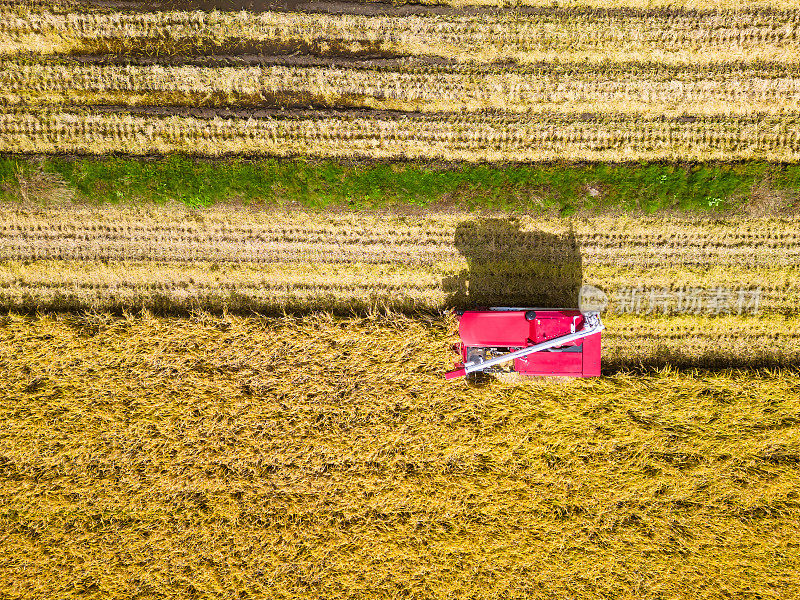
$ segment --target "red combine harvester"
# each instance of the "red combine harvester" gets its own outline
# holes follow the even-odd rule
[[[461,377],[474,372],[505,372],[510,369],[501,365],[513,360],[513,370],[524,375],[540,375],[586,377],[600,376],[601,348],[601,332],[604,328],[598,313],[564,309],[532,309],[495,307],[488,310],[466,311],[460,314],[459,333],[461,340],[455,347],[462,359],[455,370],[446,373],[446,379]]]

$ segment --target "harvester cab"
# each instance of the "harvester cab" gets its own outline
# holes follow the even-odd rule
[[[456,364],[456,369],[445,373],[448,380],[477,372],[492,373],[514,371],[522,375],[587,377],[600,376],[601,348],[601,332],[604,328],[598,312],[582,312],[578,310],[494,307],[487,310],[473,310],[460,313],[459,324],[460,341],[454,347],[461,356],[461,362]]]

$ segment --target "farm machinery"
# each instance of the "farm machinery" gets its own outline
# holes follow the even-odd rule
[[[600,376],[601,332],[604,328],[599,313],[565,309],[532,309],[495,307],[487,310],[474,310],[459,312],[459,342],[453,347],[462,358],[456,369],[446,373],[446,379],[462,377],[474,372],[494,373],[512,370],[523,375],[538,376],[542,375],[580,377]]]

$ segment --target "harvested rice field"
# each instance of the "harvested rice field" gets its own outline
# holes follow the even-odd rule
[[[459,2],[390,3],[376,2],[174,2],[3,2],[0,10],[0,152],[157,155],[179,151],[198,155],[309,156],[340,158],[446,160],[481,162],[572,160],[613,161],[662,160],[766,160],[782,162],[800,160],[800,35],[800,4],[793,2],[570,2],[555,4],[535,0],[508,5],[490,0],[466,6]]]
[[[635,366],[722,367],[774,367],[800,364],[800,327],[796,319],[800,298],[800,234],[796,216],[768,217],[615,216],[567,219],[504,214],[357,212],[330,213],[224,206],[195,209],[175,206],[10,207],[0,215],[0,306],[3,310],[32,313],[50,311],[132,313],[145,309],[160,315],[184,315],[196,310],[242,314],[307,314],[317,310],[352,316],[397,311],[407,314],[438,315],[451,309],[493,306],[579,306],[590,288],[606,318],[604,364],[613,369]]]

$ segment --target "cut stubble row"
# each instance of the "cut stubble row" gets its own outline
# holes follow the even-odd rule
[[[94,13],[32,13],[22,16],[10,13],[0,14],[0,30],[6,39],[0,46],[0,54],[13,55],[34,48],[41,54],[141,52],[143,42],[154,55],[213,51],[225,54],[228,45],[265,43],[276,52],[304,48],[320,53],[359,55],[366,52],[408,56],[440,56],[463,62],[488,62],[511,59],[523,63],[546,61],[589,61],[597,63],[649,60],[669,64],[690,64],[756,60],[789,63],[800,62],[798,28],[800,24],[800,12],[722,12],[718,13],[658,12],[649,14],[588,12],[574,15],[568,11],[544,11],[530,15],[517,15],[512,12],[472,16],[406,16],[402,17],[287,13],[205,13],[197,12],[100,14]]]
[[[792,70],[769,70],[728,66],[703,72],[693,68],[682,71],[650,69],[627,72],[603,68],[599,72],[558,67],[534,69],[470,69],[462,66],[400,67],[392,69],[361,68],[357,63],[350,68],[281,66],[223,68],[150,65],[106,66],[71,64],[29,64],[12,61],[4,63],[0,72],[0,97],[9,105],[80,105],[155,106],[161,104],[200,107],[237,106],[267,107],[271,106],[347,108],[431,112],[496,110],[512,112],[577,113],[643,115],[653,117],[778,115],[800,113],[800,77]]]
[[[43,110],[18,110],[0,115],[0,151],[31,153],[144,154],[182,152],[213,156],[240,154],[288,156],[357,157],[376,159],[431,159],[497,162],[559,160],[568,155],[574,159],[609,161],[636,160],[719,160],[756,159],[782,161],[800,160],[800,119],[796,117],[686,118],[674,119],[596,115],[505,114],[391,115],[347,114],[328,116],[299,116],[295,118],[201,118],[182,116],[133,115],[123,108],[118,112]]]
[[[339,213],[329,214],[272,210],[211,208],[197,211],[170,206],[130,208],[22,208],[5,210],[0,221],[0,306],[6,310],[131,311],[146,309],[165,314],[186,314],[194,310],[245,313],[332,311],[341,314],[393,310],[426,315],[480,301],[489,305],[518,305],[527,298],[566,298],[574,306],[580,284],[592,285],[608,294],[606,344],[609,363],[683,364],[697,366],[732,364],[765,365],[797,360],[800,335],[794,315],[800,302],[799,242],[796,218],[732,218],[722,219],[602,217],[570,221],[522,216],[439,213],[420,215]],[[759,294],[759,303],[739,315],[732,304],[697,314],[663,313],[657,308],[631,315],[620,292],[636,288],[645,300],[650,291],[675,295],[688,291]]]
[[[681,266],[743,268],[793,267],[800,263],[800,231],[795,217],[733,218],[604,216],[570,221],[522,215],[510,217],[501,213],[484,216],[457,212],[405,215],[388,212],[341,214],[274,209],[213,207],[193,210],[180,205],[141,207],[7,207],[0,212],[0,260],[73,260],[84,261],[133,260],[172,263],[199,262],[268,263],[272,262],[365,263],[423,266],[463,260],[456,234],[473,235],[477,246],[480,235],[501,248],[514,248],[532,258],[548,259],[553,254],[553,239],[572,239],[584,265],[631,268]]]

